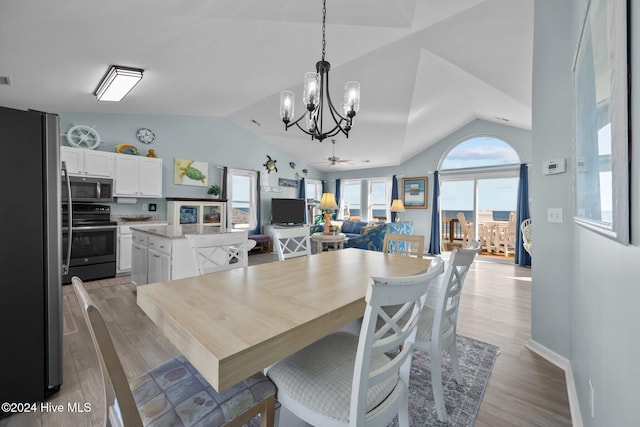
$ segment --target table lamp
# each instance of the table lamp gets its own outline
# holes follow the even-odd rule
[[[396,213],[396,215],[395,222],[399,222],[399,215],[397,215],[398,212],[404,212],[405,208],[403,203],[401,199],[394,199],[391,206],[390,211]]]
[[[324,234],[331,234],[331,212],[327,211],[338,209],[337,203],[335,197],[333,193],[323,193],[322,196],[319,208],[324,211]]]

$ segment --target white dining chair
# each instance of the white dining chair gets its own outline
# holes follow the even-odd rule
[[[497,252],[502,252],[505,256],[509,256],[509,253],[513,253],[515,249],[516,223],[515,212],[510,212],[509,217],[508,223],[504,226],[498,227],[496,234],[496,242],[495,246]]]
[[[522,222],[520,227],[521,229],[523,245],[524,249],[532,256],[532,223],[529,217]]]
[[[454,248],[448,261],[447,269],[442,279],[442,283],[433,306],[426,305],[421,316],[414,348],[430,352],[432,384],[435,405],[439,420],[445,423],[447,416],[444,402],[442,376],[442,352],[448,348],[455,379],[459,385],[463,383],[458,360],[456,339],[457,327],[457,317],[460,297],[465,278],[474,259],[481,250],[480,244],[476,241],[472,241],[468,248]]]
[[[433,281],[444,270],[442,258],[436,256],[426,273],[404,277],[372,277],[369,282],[365,298],[367,304],[359,337],[343,331],[329,335],[281,361],[268,370],[267,375],[276,385],[278,392],[278,401],[295,415],[311,425],[323,427],[346,426],[386,426],[397,414],[400,427],[409,427],[408,386],[414,339],[427,292]],[[394,316],[389,316],[384,307],[400,305]]]
[[[413,255],[413,246],[415,243],[415,253],[418,258],[423,258],[424,246],[424,236],[418,235],[407,235],[391,233],[386,233],[383,242],[383,253],[394,254],[409,256]]]
[[[475,235],[474,230],[474,226],[473,222],[467,222],[466,218],[462,212],[458,212],[456,216],[460,224],[463,234],[463,238],[462,247],[468,247],[472,240],[474,240]]]
[[[260,413],[260,427],[273,427],[275,423],[275,398],[276,390],[272,382],[261,373],[257,373],[219,394],[203,379],[195,368],[181,355],[165,362],[136,377],[129,383],[103,316],[88,294],[81,279],[73,276],[72,283],[96,351],[103,379],[99,392],[105,412],[105,425],[132,427],[147,425],[204,425],[212,427],[238,427],[246,424]]]
[[[279,260],[283,261],[290,258],[311,255],[310,230],[308,226],[304,226],[302,227],[272,228],[272,235],[275,245]]]
[[[248,231],[236,231],[238,232],[207,234],[185,235],[191,247],[199,275],[213,272],[245,267],[248,267],[248,251],[253,243],[255,247],[255,241],[248,240]]]

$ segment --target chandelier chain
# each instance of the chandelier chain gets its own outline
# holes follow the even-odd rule
[[[325,35],[326,17],[326,0],[323,0],[323,7],[322,11],[323,15],[322,24],[322,61],[326,60],[325,59],[326,45]]]

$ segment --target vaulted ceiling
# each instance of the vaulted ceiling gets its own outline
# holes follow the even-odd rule
[[[0,76],[10,76],[11,86],[0,85],[0,105],[56,112],[88,112],[222,116],[321,170],[399,165],[476,118],[526,129],[531,128],[531,102],[533,30],[533,0],[327,0],[327,59],[332,65],[330,76],[332,98],[341,102],[344,82],[354,80],[361,82],[361,107],[349,138],[336,137],[335,154],[353,163],[331,166],[325,159],[333,153],[329,140],[319,143],[293,129],[286,132],[278,114],[280,90],[289,88],[297,94],[296,116],[303,111],[301,98],[303,73],[313,70],[321,54],[321,0],[109,0],[1,0],[0,5]],[[111,64],[144,68],[144,80],[120,103],[97,102],[92,93]]]

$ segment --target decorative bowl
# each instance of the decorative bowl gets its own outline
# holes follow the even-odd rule
[[[137,155],[138,151],[138,150],[135,146],[128,144],[118,144],[116,147],[116,152],[123,154],[136,155]]]

